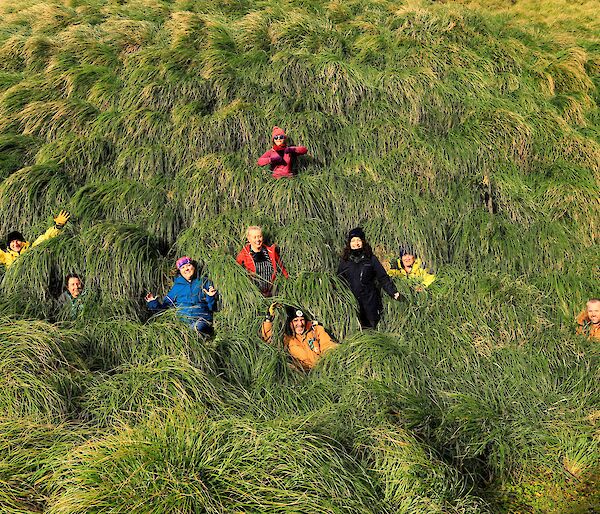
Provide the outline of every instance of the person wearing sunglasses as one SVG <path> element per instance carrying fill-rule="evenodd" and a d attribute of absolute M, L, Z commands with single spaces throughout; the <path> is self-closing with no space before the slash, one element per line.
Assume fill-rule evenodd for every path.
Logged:
<path fill-rule="evenodd" d="M 163 310 L 172 307 L 176 308 L 180 319 L 197 332 L 209 335 L 213 335 L 213 313 L 216 309 L 217 299 L 217 291 L 207 277 L 197 277 L 197 264 L 188 257 L 184 256 L 177 260 L 176 264 L 178 272 L 171 289 L 161 302 L 153 293 L 149 292 L 145 298 L 149 309 L 155 311 Z"/>
<path fill-rule="evenodd" d="M 283 129 L 276 126 L 273 127 L 272 136 L 273 147 L 263 154 L 258 160 L 258 165 L 263 166 L 270 165 L 273 177 L 277 179 L 284 177 L 293 177 L 295 174 L 293 170 L 295 160 L 297 155 L 303 155 L 307 153 L 307 148 L 303 146 L 287 146 L 287 137 Z"/>

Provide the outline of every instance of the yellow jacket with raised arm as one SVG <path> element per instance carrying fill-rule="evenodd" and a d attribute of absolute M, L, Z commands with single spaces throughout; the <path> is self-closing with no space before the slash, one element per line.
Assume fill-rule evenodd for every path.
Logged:
<path fill-rule="evenodd" d="M 43 242 L 57 236 L 60 232 L 60 230 L 54 226 L 47 229 L 45 233 L 35 239 L 33 243 L 25 242 L 20 252 L 13 251 L 9 247 L 5 250 L 0 250 L 0 264 L 4 264 L 8 268 L 24 253 Z"/>
<path fill-rule="evenodd" d="M 393 277 L 400 277 L 406 279 L 414 279 L 423 284 L 423 286 L 427 287 L 433 283 L 435 279 L 435 275 L 431 274 L 428 269 L 422 267 L 422 262 L 420 258 L 415 259 L 411 270 L 409 273 L 403 268 L 401 259 L 400 258 L 391 261 L 391 268 L 389 271 L 389 275 Z"/>

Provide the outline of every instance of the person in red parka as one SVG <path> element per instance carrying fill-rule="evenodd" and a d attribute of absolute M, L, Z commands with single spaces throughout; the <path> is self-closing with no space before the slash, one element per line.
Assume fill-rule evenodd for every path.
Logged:
<path fill-rule="evenodd" d="M 287 137 L 283 129 L 276 126 L 273 128 L 272 137 L 273 147 L 263 154 L 258 160 L 258 165 L 263 166 L 270 165 L 273 177 L 277 179 L 284 177 L 294 177 L 293 166 L 294 162 L 297 155 L 303 155 L 307 153 L 307 148 L 303 146 L 287 146 Z"/>
<path fill-rule="evenodd" d="M 264 296 L 269 298 L 273 293 L 273 285 L 279 269 L 286 279 L 288 277 L 288 273 L 280 257 L 275 245 L 269 246 L 265 245 L 262 229 L 258 226 L 250 226 L 247 230 L 246 235 L 248 243 L 239 253 L 236 258 L 236 262 L 242 266 L 251 274 L 252 278 Z"/>

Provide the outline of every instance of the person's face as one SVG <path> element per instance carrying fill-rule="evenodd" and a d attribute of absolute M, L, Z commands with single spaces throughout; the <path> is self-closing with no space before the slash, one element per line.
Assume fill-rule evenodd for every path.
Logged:
<path fill-rule="evenodd" d="M 24 242 L 16 239 L 9 243 L 9 248 L 17 253 L 20 252 L 24 245 Z"/>
<path fill-rule="evenodd" d="M 588 303 L 587 306 L 587 313 L 589 318 L 592 323 L 599 323 L 600 321 L 600 302 L 594 302 L 592 303 Z"/>
<path fill-rule="evenodd" d="M 258 230 L 255 229 L 248 232 L 247 238 L 253 249 L 258 249 L 262 247 L 263 241 L 263 236 L 262 231 Z"/>
<path fill-rule="evenodd" d="M 285 136 L 279 135 L 277 135 L 273 137 L 273 139 L 274 145 L 280 147 L 284 146 L 285 140 Z"/>
<path fill-rule="evenodd" d="M 292 328 L 295 334 L 300 335 L 304 333 L 306 326 L 306 320 L 302 317 L 295 317 L 291 322 Z"/>
<path fill-rule="evenodd" d="M 69 292 L 73 298 L 77 298 L 81 293 L 83 289 L 83 285 L 80 279 L 75 277 L 72 277 L 68 279 L 67 288 Z"/>
<path fill-rule="evenodd" d="M 353 237 L 350 241 L 350 248 L 353 250 L 361 249 L 363 246 L 363 242 L 361 238 L 359 237 Z"/>
<path fill-rule="evenodd" d="M 193 264 L 189 263 L 188 263 L 186 264 L 185 264 L 179 268 L 180 273 L 182 277 L 189 281 L 193 276 L 195 272 L 195 268 Z"/>
<path fill-rule="evenodd" d="M 411 254 L 404 254 L 401 259 L 402 263 L 405 268 L 411 267 L 414 263 L 415 261 L 415 256 Z"/>

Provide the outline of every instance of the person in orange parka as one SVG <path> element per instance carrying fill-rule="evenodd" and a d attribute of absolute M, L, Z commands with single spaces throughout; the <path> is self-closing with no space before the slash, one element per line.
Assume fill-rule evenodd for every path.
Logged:
<path fill-rule="evenodd" d="M 313 320 L 309 320 L 302 310 L 294 308 L 289 308 L 284 337 L 284 347 L 291 356 L 298 367 L 306 371 L 312 369 L 324 353 L 337 347 L 338 343 L 334 342 L 331 337 L 322 326 Z M 272 344 L 273 321 L 277 304 L 273 303 L 269 308 L 269 312 L 261 327 L 261 337 L 267 344 Z"/>
<path fill-rule="evenodd" d="M 272 136 L 273 147 L 263 154 L 258 160 L 258 165 L 263 166 L 270 165 L 273 177 L 277 179 L 284 177 L 294 177 L 293 165 L 297 155 L 303 155 L 307 153 L 307 148 L 303 146 L 287 146 L 287 137 L 283 129 L 276 126 L 273 127 Z"/>
<path fill-rule="evenodd" d="M 578 325 L 577 333 L 586 336 L 590 339 L 600 340 L 600 298 L 592 298 L 587 302 L 585 310 L 579 314 L 576 320 Z"/>

